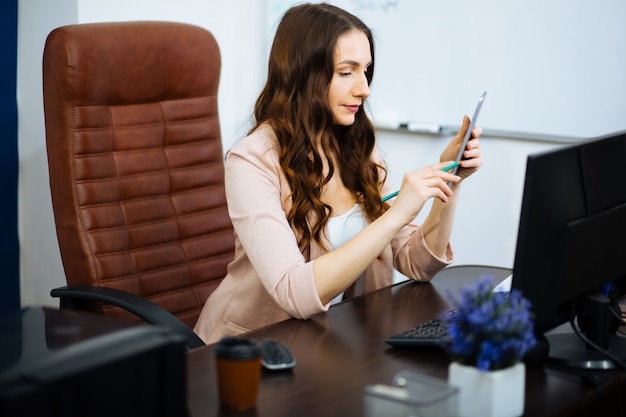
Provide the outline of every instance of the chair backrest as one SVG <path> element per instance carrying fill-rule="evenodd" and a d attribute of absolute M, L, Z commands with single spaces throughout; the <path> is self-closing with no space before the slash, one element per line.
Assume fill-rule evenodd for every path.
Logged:
<path fill-rule="evenodd" d="M 234 237 L 225 199 L 223 163 L 217 96 L 221 63 L 219 49 L 213 36 L 206 30 L 189 24 L 145 21 L 70 25 L 55 29 L 47 38 L 43 59 L 43 85 L 46 137 L 51 191 L 57 235 L 68 286 L 95 285 L 124 290 L 138 294 L 158 304 L 192 328 L 205 301 L 224 276 L 234 253 Z M 122 317 L 128 314 L 115 307 L 96 306 L 107 314 Z"/>

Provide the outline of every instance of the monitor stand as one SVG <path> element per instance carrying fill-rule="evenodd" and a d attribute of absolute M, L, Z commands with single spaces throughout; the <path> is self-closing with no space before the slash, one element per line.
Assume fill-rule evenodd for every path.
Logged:
<path fill-rule="evenodd" d="M 567 367 L 591 370 L 602 370 L 618 368 L 622 368 L 626 362 L 626 338 L 615 334 L 621 322 L 618 318 L 621 314 L 621 310 L 617 302 L 596 291 L 583 295 L 576 303 L 571 306 L 574 315 L 568 326 L 561 331 L 557 329 L 545 335 L 549 346 L 548 358 Z M 608 352 L 609 356 L 603 354 L 590 345 L 578 335 L 577 330 L 591 343 Z M 612 355 L 615 359 L 608 357 Z"/>
<path fill-rule="evenodd" d="M 585 342 L 578 337 L 572 330 L 571 332 L 550 334 L 545 335 L 549 344 L 549 349 L 548 358 L 557 363 L 568 367 L 592 370 L 603 370 L 620 368 L 620 365 L 592 348 L 587 348 Z M 626 362 L 626 338 L 616 335 L 610 335 L 608 351 L 622 360 Z"/>

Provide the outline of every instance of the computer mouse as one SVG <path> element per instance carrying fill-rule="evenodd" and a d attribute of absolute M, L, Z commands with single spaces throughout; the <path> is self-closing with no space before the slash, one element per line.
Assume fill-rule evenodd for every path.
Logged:
<path fill-rule="evenodd" d="M 261 362 L 264 369 L 271 371 L 280 371 L 292 369 L 296 363 L 294 356 L 286 345 L 278 341 L 270 339 L 259 340 L 258 344 L 261 349 Z"/>

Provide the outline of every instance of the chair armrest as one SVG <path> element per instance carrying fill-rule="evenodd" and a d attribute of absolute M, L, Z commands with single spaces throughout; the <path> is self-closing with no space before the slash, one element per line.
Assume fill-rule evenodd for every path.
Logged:
<path fill-rule="evenodd" d="M 73 299 L 94 301 L 98 301 L 117 306 L 135 315 L 146 322 L 151 324 L 164 326 L 175 333 L 183 336 L 188 349 L 192 349 L 206 345 L 203 341 L 186 325 L 173 315 L 158 305 L 149 300 L 135 294 L 120 290 L 111 288 L 92 286 L 81 286 L 71 287 L 66 286 L 51 290 L 51 296 L 60 298 L 62 306 L 66 302 Z"/>

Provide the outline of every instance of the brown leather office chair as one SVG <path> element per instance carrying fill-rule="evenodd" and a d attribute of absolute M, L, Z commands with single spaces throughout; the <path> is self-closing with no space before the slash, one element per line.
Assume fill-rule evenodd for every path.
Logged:
<path fill-rule="evenodd" d="M 189 348 L 204 344 L 191 329 L 195 323 L 205 301 L 224 276 L 234 252 L 234 235 L 227 211 L 223 179 L 223 160 L 217 104 L 217 96 L 221 62 L 218 46 L 210 32 L 192 25 L 166 22 L 119 22 L 70 25 L 53 30 L 47 38 L 43 59 L 43 87 L 46 135 L 51 191 L 57 235 L 68 286 L 51 291 L 53 296 L 61 297 L 61 307 L 87 309 L 126 319 L 136 316 L 151 323 L 173 326 L 187 337 Z"/>

